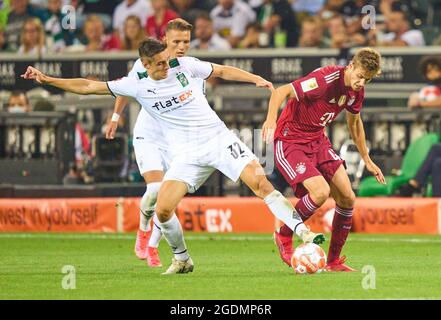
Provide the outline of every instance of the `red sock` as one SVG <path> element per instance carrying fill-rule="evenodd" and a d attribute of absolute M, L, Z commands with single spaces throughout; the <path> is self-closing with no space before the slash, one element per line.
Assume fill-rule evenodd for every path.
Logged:
<path fill-rule="evenodd" d="M 297 211 L 304 222 L 312 216 L 314 212 L 318 209 L 319 206 L 313 201 L 309 194 L 308 194 L 298 201 L 295 207 L 296 211 Z"/>
<path fill-rule="evenodd" d="M 304 222 L 316 211 L 318 207 L 311 198 L 309 194 L 307 194 L 297 202 L 295 208 L 301 218 Z M 292 236 L 293 232 L 287 225 L 283 225 L 280 229 L 279 233 L 283 236 Z"/>
<path fill-rule="evenodd" d="M 336 260 L 340 257 L 341 250 L 345 243 L 351 228 L 352 224 L 352 218 L 353 208 L 347 209 L 341 208 L 336 205 L 334 218 L 333 219 L 331 240 L 327 259 L 328 263 L 332 262 Z"/>

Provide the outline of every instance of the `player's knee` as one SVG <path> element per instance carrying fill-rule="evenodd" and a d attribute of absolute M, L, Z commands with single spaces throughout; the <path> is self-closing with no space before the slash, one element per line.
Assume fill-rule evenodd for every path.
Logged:
<path fill-rule="evenodd" d="M 259 176 L 259 180 L 257 185 L 257 189 L 255 192 L 256 196 L 263 199 L 264 198 L 273 191 L 274 191 L 274 189 L 273 185 L 269 182 L 265 176 Z"/>
<path fill-rule="evenodd" d="M 166 207 L 168 206 L 157 205 L 155 211 L 159 221 L 162 223 L 166 222 L 166 221 L 170 220 L 174 213 L 174 208 Z"/>
<path fill-rule="evenodd" d="M 356 197 L 354 192 L 351 189 L 351 191 L 341 197 L 340 197 L 338 205 L 344 208 L 353 208 L 355 204 Z"/>
<path fill-rule="evenodd" d="M 319 206 L 320 206 L 329 198 L 330 192 L 330 188 L 328 184 L 327 183 L 323 183 L 318 186 L 311 191 L 310 194 L 314 202 Z"/>
<path fill-rule="evenodd" d="M 157 201 L 157 198 L 161 183 L 152 183 L 147 185 L 147 189 L 142 198 L 141 197 L 140 207 L 141 211 L 146 215 L 152 215 L 153 213 L 154 208 Z"/>

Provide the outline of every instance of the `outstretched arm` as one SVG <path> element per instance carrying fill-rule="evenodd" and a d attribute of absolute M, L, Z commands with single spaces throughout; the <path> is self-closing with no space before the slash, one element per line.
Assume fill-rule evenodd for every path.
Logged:
<path fill-rule="evenodd" d="M 106 131 L 105 136 L 106 134 L 106 139 L 113 139 L 115 136 L 116 131 L 118 126 L 119 118 L 119 117 L 122 113 L 129 100 L 127 97 L 121 96 L 117 96 L 115 100 L 114 110 L 114 114 L 107 124 Z"/>
<path fill-rule="evenodd" d="M 81 78 L 74 79 L 70 79 L 56 78 L 50 77 L 44 74 L 36 68 L 29 66 L 26 71 L 21 77 L 25 79 L 34 80 L 41 84 L 45 84 L 53 86 L 61 89 L 65 91 L 71 92 L 83 95 L 93 94 L 104 95 L 110 95 L 112 94 L 109 89 L 105 82 L 97 81 L 90 80 Z"/>
<path fill-rule="evenodd" d="M 262 87 L 267 88 L 272 91 L 274 90 L 272 83 L 259 76 L 240 69 L 234 67 L 214 64 L 212 64 L 213 70 L 211 77 L 217 77 L 221 78 L 225 80 L 245 82 L 254 83 L 258 87 Z"/>
<path fill-rule="evenodd" d="M 373 162 L 369 156 L 365 138 L 365 133 L 363 123 L 360 114 L 353 114 L 347 111 L 346 115 L 348 127 L 352 138 L 360 154 L 366 165 L 366 169 L 373 174 L 378 182 L 382 184 L 386 184 L 384 176 L 380 168 Z"/>
<path fill-rule="evenodd" d="M 263 125 L 262 130 L 262 139 L 267 143 L 271 143 L 273 140 L 274 134 L 276 127 L 276 123 L 279 109 L 283 102 L 288 98 L 296 98 L 296 95 L 292 85 L 288 84 L 280 87 L 272 91 L 271 97 L 269 102 L 269 106 L 266 120 Z"/>

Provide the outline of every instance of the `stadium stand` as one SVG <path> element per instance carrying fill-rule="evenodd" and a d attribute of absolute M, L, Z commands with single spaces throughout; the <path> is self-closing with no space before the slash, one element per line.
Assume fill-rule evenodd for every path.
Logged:
<path fill-rule="evenodd" d="M 410 28 L 423 33 L 426 45 L 412 49 L 380 48 L 384 58 L 382 76 L 367 88 L 364 120 L 373 155 L 384 164 L 387 174 L 397 169 L 410 143 L 427 132 L 439 132 L 439 113 L 435 110 L 409 110 L 405 108 L 408 96 L 423 87 L 426 82 L 412 67 L 425 55 L 441 55 L 441 48 L 434 46 L 440 38 L 439 14 L 441 2 L 437 0 L 375 1 L 319 1 L 221 0 L 202 1 L 198 0 L 178 1 L 154 0 L 95 1 L 83 0 L 8 0 L 0 10 L 0 43 L 1 105 L 5 104 L 11 92 L 18 88 L 26 91 L 31 105 L 41 107 L 43 100 L 52 103 L 57 112 L 74 113 L 83 143 L 87 140 L 86 147 L 96 141 L 102 132 L 101 126 L 114 100 L 108 97 L 85 97 L 62 93 L 52 88 L 35 88 L 32 84 L 19 80 L 18 76 L 27 64 L 33 64 L 54 76 L 72 77 L 76 76 L 104 80 L 114 79 L 125 75 L 136 58 L 136 44 L 143 35 L 156 37 L 161 36 L 161 28 L 170 17 L 181 16 L 196 24 L 192 55 L 217 63 L 232 65 L 257 73 L 277 84 L 286 83 L 324 65 L 346 63 L 355 47 L 369 44 L 370 34 L 361 24 L 366 17 L 361 10 L 366 4 L 375 7 L 377 26 L 381 32 L 376 39 L 380 39 L 391 28 L 400 33 L 398 26 L 392 26 L 394 12 L 407 19 Z M 208 84 L 207 94 L 212 105 L 228 124 L 243 131 L 260 128 L 269 97 L 268 93 L 246 86 L 237 91 L 237 85 Z M 205 192 L 216 195 L 233 194 L 248 195 L 247 188 L 230 186 L 222 177 L 215 177 Z M 127 121 L 121 131 L 125 141 L 131 141 L 131 133 L 139 106 L 132 102 L 124 115 Z M 344 120 L 340 117 L 328 133 L 338 149 L 348 138 L 344 126 Z M 129 163 L 123 177 L 115 176 L 115 180 L 135 183 L 141 179 L 133 167 L 134 161 L 129 146 L 127 154 Z M 243 28 L 250 27 L 255 31 L 247 41 L 247 34 L 229 24 L 236 11 L 246 13 Z M 91 150 L 79 166 L 79 170 L 86 170 L 93 177 L 94 161 Z M 137 26 L 137 35 L 133 32 L 128 42 L 126 23 Z M 248 40 L 252 40 L 254 49 L 227 49 L 231 45 L 248 47 Z M 206 36 L 201 30 L 211 21 L 215 32 L 208 30 Z M 205 37 L 203 50 L 198 50 L 200 41 L 199 37 Z M 69 165 L 64 165 L 64 174 L 68 174 Z M 308 26 L 307 40 L 302 34 Z"/>

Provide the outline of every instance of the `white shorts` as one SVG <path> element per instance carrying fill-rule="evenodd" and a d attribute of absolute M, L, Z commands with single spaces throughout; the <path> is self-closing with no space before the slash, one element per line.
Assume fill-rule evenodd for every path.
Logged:
<path fill-rule="evenodd" d="M 176 156 L 173 159 L 168 170 L 165 175 L 164 181 L 171 180 L 175 180 L 185 182 L 188 187 L 188 191 L 193 194 L 209 177 L 217 169 L 235 182 L 238 180 L 246 165 L 253 161 L 258 159 L 246 145 L 231 131 L 225 130 L 216 137 L 197 147 L 198 148 Z"/>
<path fill-rule="evenodd" d="M 162 134 L 156 130 L 159 127 L 156 123 L 156 119 L 152 118 L 145 110 L 141 109 L 138 115 L 133 132 L 133 144 L 135 155 L 139 170 L 141 175 L 149 171 L 166 171 L 168 168 L 171 160 L 165 146 L 165 142 L 161 141 Z"/>

